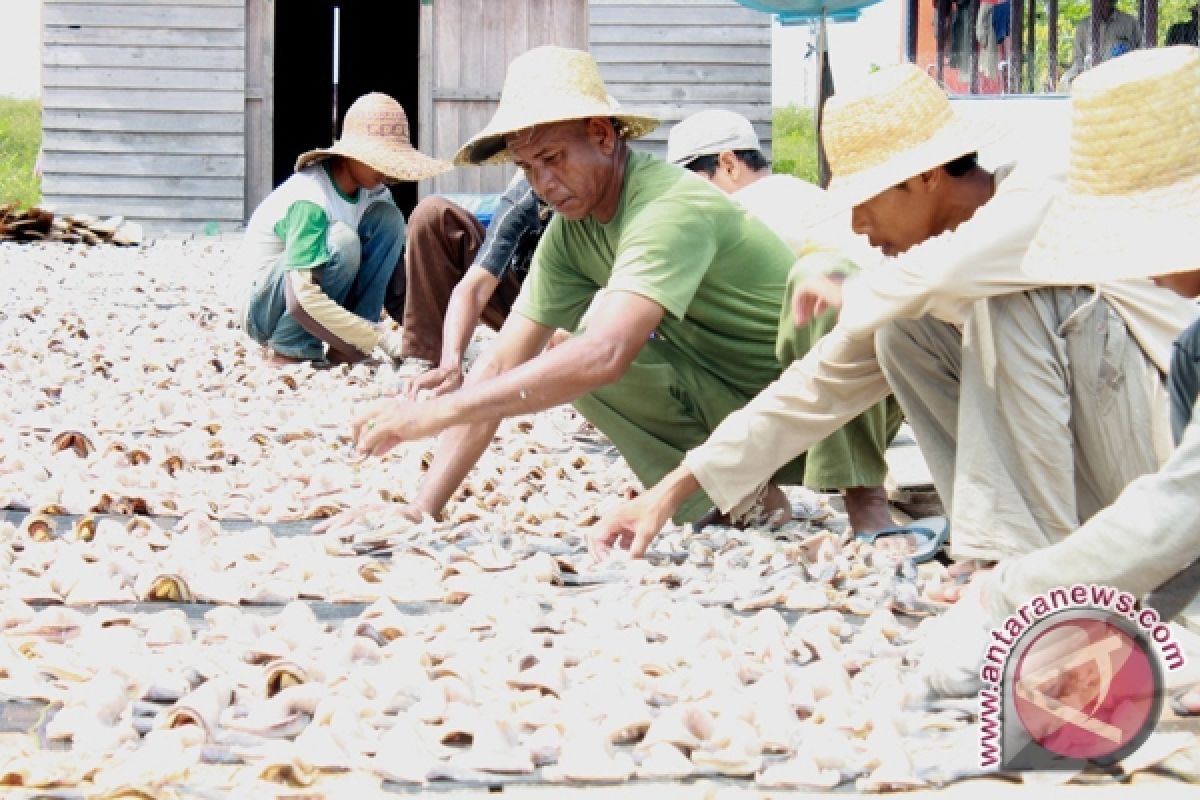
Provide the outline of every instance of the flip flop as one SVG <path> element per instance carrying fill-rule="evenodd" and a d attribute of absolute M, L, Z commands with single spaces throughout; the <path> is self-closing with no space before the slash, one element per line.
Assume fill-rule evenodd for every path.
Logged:
<path fill-rule="evenodd" d="M 1189 687 L 1170 696 L 1169 701 L 1169 705 L 1173 713 L 1180 717 L 1189 718 L 1200 716 L 1200 709 L 1190 708 L 1184 705 L 1182 701 L 1184 696 L 1193 691 L 1196 687 Z"/>
<path fill-rule="evenodd" d="M 854 538 L 873 544 L 880 536 L 901 535 L 913 535 L 922 540 L 911 554 L 911 559 L 918 564 L 928 562 L 935 557 L 947 540 L 949 532 L 948 520 L 943 516 L 935 516 L 917 520 L 907 525 L 888 528 L 872 532 L 856 533 Z"/>

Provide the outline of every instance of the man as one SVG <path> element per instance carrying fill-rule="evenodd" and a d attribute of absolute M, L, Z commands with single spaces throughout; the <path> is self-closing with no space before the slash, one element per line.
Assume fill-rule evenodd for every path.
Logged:
<path fill-rule="evenodd" d="M 1142 47 L 1142 34 L 1138 21 L 1132 16 L 1116 9 L 1116 0 L 1099 0 L 1098 9 L 1100 25 L 1099 51 L 1092 54 L 1092 19 L 1090 15 L 1082 19 L 1076 27 L 1073 43 L 1072 65 L 1063 76 L 1063 83 L 1066 87 L 1082 72 L 1108 60 Z"/>
<path fill-rule="evenodd" d="M 537 196 L 519 172 L 502 194 L 487 232 L 473 214 L 442 197 L 430 196 L 421 201 L 410 216 L 405 275 L 398 272 L 389 291 L 389 312 L 403 321 L 403 356 L 428 360 L 437 366 L 407 383 L 410 397 L 424 389 L 438 395 L 461 387 L 463 355 L 477 324 L 481 321 L 496 331 L 502 326 L 528 272 L 533 252 L 553 212 Z"/>
<path fill-rule="evenodd" d="M 878 257 L 863 238 L 850 235 L 848 217 L 816 225 L 812 222 L 832 217 L 823 189 L 789 174 L 772 174 L 751 122 L 741 114 L 723 109 L 709 109 L 692 114 L 673 127 L 668 135 L 667 160 L 699 175 L 726 192 L 772 228 L 798 255 L 820 249 L 830 251 L 821 272 L 837 281 Z M 851 528 L 859 532 L 878 532 L 895 528 L 889 511 L 887 495 L 882 485 L 888 471 L 884 454 L 902 419 L 893 399 L 878 404 L 815 446 L 806 454 L 804 484 L 816 490 L 841 488 Z M 836 322 L 836 311 L 831 310 L 813 319 L 799 352 L 777 352 L 782 365 L 803 355 Z M 790 297 L 807 275 L 806 270 L 791 270 L 786 296 Z M 844 226 L 835 234 L 831 228 L 835 223 Z M 856 440 L 864 445 L 856 450 L 850 446 Z"/>
<path fill-rule="evenodd" d="M 794 257 L 784 242 L 722 192 L 677 167 L 630 149 L 626 140 L 647 134 L 658 122 L 623 110 L 607 92 L 594 59 L 587 52 L 542 46 L 517 57 L 509 66 L 499 107 L 488 126 L 459 150 L 457 164 L 499 163 L 511 158 L 556 213 L 540 242 L 520 297 L 485 360 L 473 369 L 461 390 L 422 402 L 382 401 L 354 421 L 354 434 L 361 452 L 380 454 L 400 442 L 445 431 L 431 469 L 407 515 L 438 514 L 490 441 L 501 418 L 542 410 L 570 401 L 610 439 L 645 486 L 652 486 L 724 418 L 780 374 L 775 349 L 780 327 L 785 285 Z M 698 495 L 678 510 L 679 521 L 694 521 L 711 506 Z M 556 348 L 544 350 L 556 327 L 574 331 L 590 305 L 586 326 Z M 785 497 L 775 488 L 770 511 L 791 512 Z"/>
<path fill-rule="evenodd" d="M 1055 282 L 1137 278 L 1158 274 L 1157 282 L 1189 298 L 1200 296 L 1200 260 L 1193 241 L 1200 214 L 1195 154 L 1200 147 L 1200 53 L 1186 47 L 1143 51 L 1085 74 L 1072 88 L 1073 134 L 1068 189 L 1057 197 L 1025 259 L 1024 270 L 1038 279 Z M 963 599 L 921 633 L 926 652 L 921 673 L 938 694 L 973 694 L 980 686 L 979 670 L 989 630 L 1032 599 L 1058 586 L 1101 584 L 1132 593 L 1167 618 L 1177 615 L 1200 586 L 1200 519 L 1194 504 L 1200 484 L 1200 415 L 1193 414 L 1200 391 L 1200 323 L 1192 323 L 1178 341 L 1170 369 L 1172 433 L 1177 446 L 1161 469 L 1131 482 L 1114 503 L 1055 545 L 1001 561 L 995 570 L 977 576 Z M 1113 138 L 1107 125 L 1114 116 L 1130 116 L 1147 121 Z M 1183 711 L 1200 712 L 1200 693 L 1183 697 Z M 1169 117 L 1156 113 L 1167 107 L 1179 109 Z"/>
<path fill-rule="evenodd" d="M 280 364 L 303 362 L 357 363 L 379 347 L 388 358 L 399 357 L 399 339 L 378 326 L 386 290 L 405 246 L 405 222 L 384 183 L 421 180 L 451 169 L 449 165 L 415 151 L 409 140 L 407 118 L 402 105 L 384 94 L 372 93 L 355 100 L 343 121 L 343 136 L 329 148 L 304 153 L 296 161 L 296 172 L 263 201 L 250 219 L 238 264 L 253 279 L 241 317 L 242 328 L 264 348 L 269 363 Z"/>
<path fill-rule="evenodd" d="M 989 561 L 1030 552 L 1066 537 L 1138 475 L 1157 469 L 1169 448 L 1164 381 L 1172 341 L 1192 318 L 1191 304 L 1145 280 L 1086 288 L 1049 288 L 1020 271 L 1021 260 L 1050 201 L 1051 183 L 1018 166 L 987 173 L 974 158 L 989 134 L 955 114 L 943 90 L 917 67 L 905 64 L 868 75 L 856 91 L 835 94 L 826 107 L 823 133 L 833 175 L 830 192 L 854 207 L 853 226 L 892 259 L 837 286 L 807 287 L 793 302 L 805 309 L 842 305 L 836 327 L 765 392 L 723 422 L 707 443 L 649 492 L 612 512 L 591 534 L 598 556 L 617 543 L 643 553 L 677 504 L 702 487 L 722 511 L 741 508 L 774 469 L 892 390 L 912 427 L 951 520 L 953 555 Z"/>
<path fill-rule="evenodd" d="M 1168 30 L 1166 37 L 1166 46 L 1181 45 L 1198 46 L 1198 11 L 1200 5 L 1193 4 L 1190 9 L 1189 20 L 1171 25 Z"/>

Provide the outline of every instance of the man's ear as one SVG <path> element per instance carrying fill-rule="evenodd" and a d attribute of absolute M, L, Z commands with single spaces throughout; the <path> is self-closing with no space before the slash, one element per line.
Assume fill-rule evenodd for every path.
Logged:
<path fill-rule="evenodd" d="M 739 160 L 733 151 L 723 151 L 718 154 L 718 168 L 727 172 L 736 177 L 740 164 Z"/>
<path fill-rule="evenodd" d="M 916 177 L 918 185 L 927 192 L 933 192 L 940 188 L 949 177 L 943 166 L 939 166 L 922 173 Z"/>
<path fill-rule="evenodd" d="M 596 144 L 604 155 L 612 155 L 617 145 L 618 135 L 611 119 L 600 117 L 592 117 L 585 121 L 587 134 Z"/>

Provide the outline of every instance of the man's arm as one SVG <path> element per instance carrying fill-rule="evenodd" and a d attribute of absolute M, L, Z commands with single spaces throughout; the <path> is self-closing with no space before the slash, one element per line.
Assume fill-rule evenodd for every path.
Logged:
<path fill-rule="evenodd" d="M 891 393 L 876 359 L 873 336 L 849 337 L 838 325 L 802 359 L 792 363 L 784 373 L 743 408 L 727 416 L 703 445 L 687 454 L 682 464 L 649 490 L 606 516 L 590 534 L 592 553 L 599 559 L 614 545 L 628 546 L 632 555 L 641 555 L 677 508 L 696 491 L 703 489 L 722 512 L 737 514 L 747 510 L 765 483 L 785 464 Z"/>
<path fill-rule="evenodd" d="M 462 361 L 468 344 L 483 311 L 499 284 L 499 280 L 484 268 L 473 264 L 452 292 L 447 308 L 443 329 L 443 345 L 439 363 L 436 368 L 409 382 L 408 397 L 415 397 L 418 391 L 428 389 L 439 395 L 458 388 L 463 382 Z"/>
<path fill-rule="evenodd" d="M 510 315 L 491 354 L 470 375 L 467 383 L 461 390 L 422 402 L 393 399 L 384 401 L 354 422 L 354 434 L 360 451 L 380 455 L 401 442 L 447 431 L 418 499 L 418 505 L 430 514 L 438 513 L 486 447 L 501 419 L 551 408 L 621 378 L 665 313 L 657 303 L 632 292 L 610 291 L 599 299 L 587 331 L 538 356 L 553 331 L 518 314 Z"/>

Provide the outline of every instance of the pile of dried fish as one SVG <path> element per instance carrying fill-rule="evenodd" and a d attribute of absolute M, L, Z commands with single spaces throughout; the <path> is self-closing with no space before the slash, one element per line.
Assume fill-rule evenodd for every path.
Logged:
<path fill-rule="evenodd" d="M 0 314 L 0 502 L 30 512 L 0 523 L 0 692 L 29 717 L 25 732 L 0 735 L 0 785 L 101 796 L 186 794 L 374 796 L 383 785 L 547 783 L 593 784 L 722 777 L 767 790 L 853 788 L 871 792 L 936 786 L 979 774 L 976 703 L 930 702 L 913 678 L 914 627 L 927 611 L 918 598 L 946 572 L 936 565 L 922 568 L 846 536 L 844 523 L 818 494 L 791 492 L 801 518 L 771 531 L 669 526 L 645 561 L 593 563 L 584 546 L 585 531 L 635 480 L 612 449 L 567 408 L 506 423 L 449 506 L 445 521 L 407 522 L 393 504 L 412 496 L 431 460 L 431 443 L 413 443 L 379 459 L 361 460 L 348 439 L 350 415 L 404 377 L 385 368 L 268 368 L 235 325 L 238 277 L 228 273 L 226 245 L 163 241 L 146 250 L 0 244 L 0 274 L 7 300 Z M 1200 750 L 1188 734 L 1157 734 L 1125 768 L 1196 781 Z M 359 519 L 315 535 L 299 524 L 271 528 L 233 520 L 290 521 L 327 516 L 344 507 L 366 509 Z M 1118 772 L 1089 780 L 1127 780 Z"/>
<path fill-rule="evenodd" d="M 36 207 L 20 210 L 17 203 L 0 204 L 0 241 L 28 242 L 33 241 L 56 241 L 71 244 L 80 243 L 89 245 L 108 244 L 131 246 L 142 244 L 144 236 L 141 225 L 118 216 L 101 219 L 90 215 L 80 214 L 56 215 L 52 210 Z"/>

